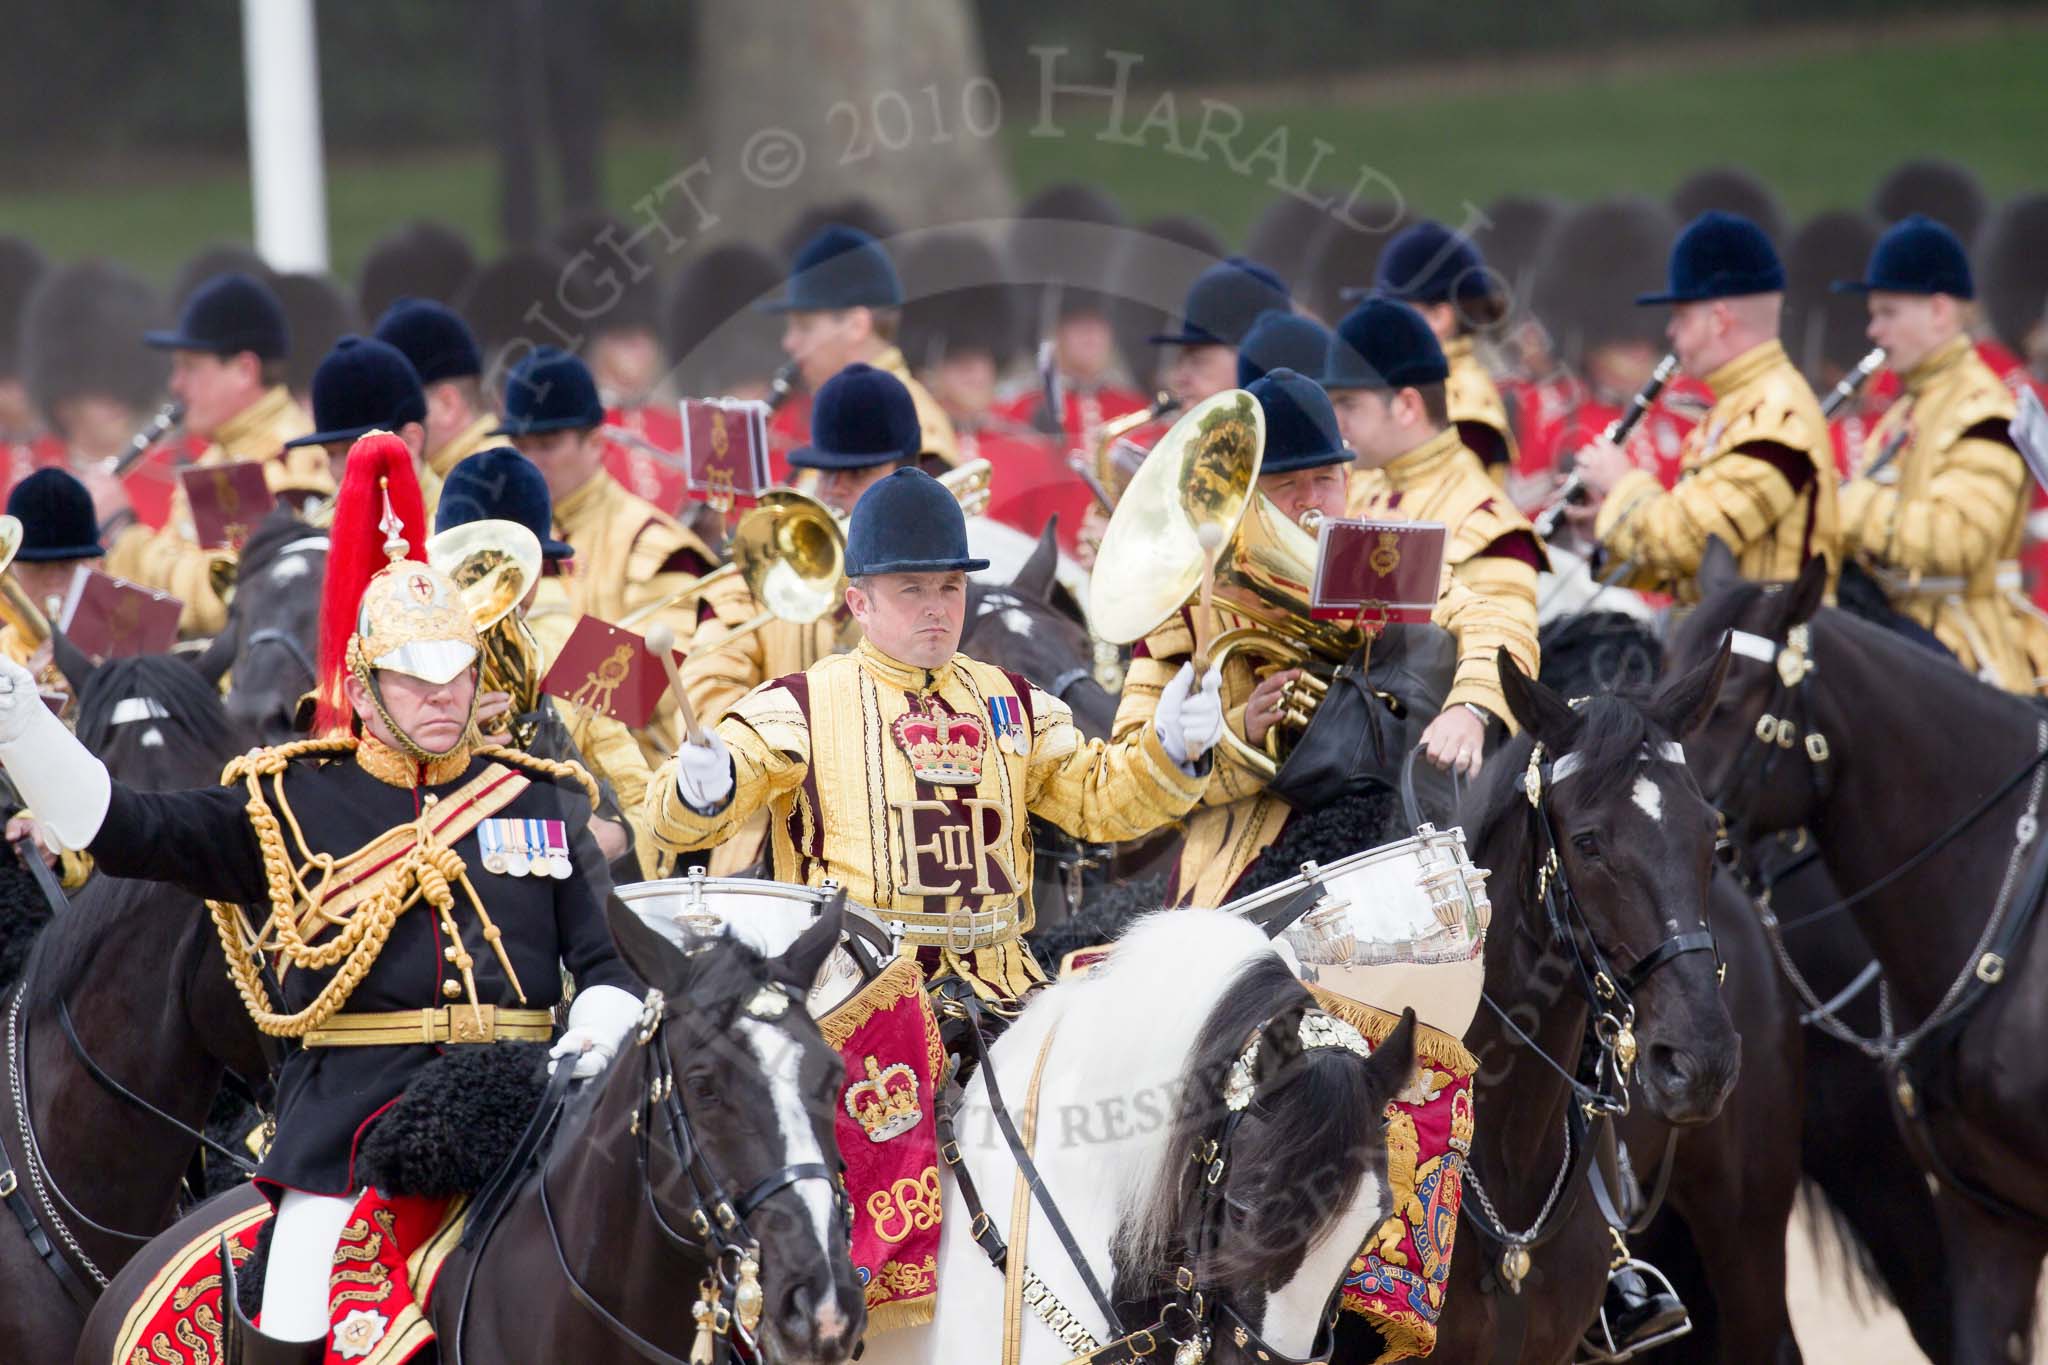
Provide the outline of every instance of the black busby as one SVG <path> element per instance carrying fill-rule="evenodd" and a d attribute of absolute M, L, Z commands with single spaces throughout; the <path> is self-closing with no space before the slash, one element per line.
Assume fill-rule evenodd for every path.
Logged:
<path fill-rule="evenodd" d="M 1730 298 L 1784 291 L 1786 274 L 1771 240 L 1755 222 L 1741 216 L 1716 210 L 1697 217 L 1683 229 L 1671 248 L 1665 289 L 1637 295 L 1639 306 L 1652 306 Z"/>
<path fill-rule="evenodd" d="M 1978 257 L 1984 309 L 1999 340 L 2022 356 L 2027 356 L 2029 336 L 2041 326 L 2048 311 L 2048 193 L 2019 196 L 2001 205 L 1986 224 Z"/>
<path fill-rule="evenodd" d="M 1260 475 L 1274 475 L 1351 462 L 1352 454 L 1341 438 L 1334 410 L 1328 395 L 1314 380 L 1287 367 L 1276 368 L 1247 386 L 1264 411 L 1266 438 Z"/>
<path fill-rule="evenodd" d="M 1274 310 L 1261 315 L 1246 334 L 1238 350 L 1237 365 L 1238 387 L 1250 389 L 1254 381 L 1274 371 L 1284 369 L 1311 376 L 1323 373 L 1330 332 L 1308 316 Z"/>
<path fill-rule="evenodd" d="M 311 382 L 311 407 L 316 431 L 285 442 L 287 448 L 354 440 L 371 431 L 381 429 L 395 432 L 408 423 L 425 423 L 427 410 L 423 387 L 410 361 L 398 349 L 381 340 L 350 335 L 340 339 L 321 361 Z"/>
<path fill-rule="evenodd" d="M 911 366 L 920 368 L 965 351 L 987 353 L 1000 373 L 1015 359 L 1020 335 L 1018 293 L 1010 284 L 1002 258 L 978 236 L 963 230 L 948 230 L 927 235 L 904 253 L 902 267 L 905 294 L 899 343 Z"/>
<path fill-rule="evenodd" d="M 1080 315 L 1109 316 L 1111 311 L 1111 276 L 1129 221 L 1114 200 L 1100 188 L 1080 183 L 1060 183 L 1039 190 L 1019 208 L 1005 240 L 1006 255 L 1018 281 L 1025 338 L 1035 342 L 1057 320 Z M 1075 249 L 1076 241 L 1096 243 L 1094 249 Z"/>
<path fill-rule="evenodd" d="M 1390 242 L 1416 221 L 1398 206 L 1384 203 L 1364 203 L 1349 209 L 1350 222 L 1332 216 L 1311 251 L 1307 271 L 1297 278 L 1297 297 L 1320 320 L 1341 318 L 1350 306 L 1346 291 L 1370 286 L 1376 277 L 1380 258 Z"/>
<path fill-rule="evenodd" d="M 24 562 L 46 562 L 97 557 L 104 554 L 92 496 L 82 483 L 66 470 L 45 467 L 30 474 L 14 486 L 6 499 L 6 513 L 22 522 L 22 538 L 17 558 Z"/>
<path fill-rule="evenodd" d="M 1670 196 L 1670 208 L 1681 222 L 1690 222 L 1711 211 L 1720 211 L 1744 218 L 1756 224 L 1772 242 L 1784 240 L 1787 228 L 1783 206 L 1775 192 L 1760 178 L 1746 169 L 1733 166 L 1722 166 L 1696 172 L 1677 187 Z"/>
<path fill-rule="evenodd" d="M 550 235 L 550 248 L 566 262 L 561 291 L 577 330 L 598 334 L 621 331 L 658 331 L 659 294 L 658 265 L 645 241 L 633 243 L 633 229 L 613 214 L 595 210 L 574 214 L 560 223 Z"/>
<path fill-rule="evenodd" d="M 1832 210 L 1815 215 L 1789 241 L 1786 257 L 1788 282 L 1783 330 L 1786 349 L 1800 369 L 1817 384 L 1832 383 L 1832 377 L 1853 367 L 1870 346 L 1866 333 L 1868 314 L 1864 300 L 1830 289 L 1829 282 L 1860 271 L 1876 244 L 1880 228 L 1867 214 L 1856 210 Z"/>
<path fill-rule="evenodd" d="M 482 376 L 482 353 L 472 332 L 455 310 L 438 301 L 407 298 L 398 299 L 376 324 L 375 337 L 399 350 L 412 363 L 422 385 Z"/>
<path fill-rule="evenodd" d="M 53 269 L 40 280 L 24 305 L 21 323 L 24 384 L 46 421 L 57 428 L 56 408 L 66 399 L 85 396 L 110 396 L 140 411 L 160 400 L 168 375 L 168 361 L 162 352 L 136 344 L 137 336 L 163 320 L 163 306 L 154 291 L 139 277 L 106 261 L 82 261 Z"/>
<path fill-rule="evenodd" d="M 289 327 L 280 301 L 268 283 L 252 274 L 232 271 L 201 284 L 185 301 L 174 328 L 146 332 L 142 339 L 149 347 L 211 353 L 227 357 L 247 351 L 266 361 L 284 360 L 290 349 Z"/>
<path fill-rule="evenodd" d="M 478 520 L 501 519 L 525 525 L 538 538 L 545 558 L 558 561 L 573 557 L 573 547 L 554 537 L 550 494 L 544 476 L 530 460 L 508 445 L 480 450 L 457 463 L 449 472 L 443 484 L 435 512 L 435 531 L 440 532 Z"/>
<path fill-rule="evenodd" d="M 879 239 L 857 228 L 835 223 L 821 230 L 799 249 L 792 261 L 785 292 L 764 302 L 760 307 L 769 312 L 830 311 L 858 307 L 885 309 L 899 308 L 904 300 L 901 281 L 890 254 Z"/>
<path fill-rule="evenodd" d="M 989 561 L 970 556 L 964 514 L 953 494 L 931 476 L 916 468 L 903 468 L 871 485 L 862 495 L 851 514 L 846 537 L 845 568 L 849 579 L 876 574 L 953 571 L 975 572 L 989 567 Z"/>
<path fill-rule="evenodd" d="M 1442 347 L 1426 319 L 1409 304 L 1375 296 L 1363 300 L 1342 319 L 1330 337 L 1320 382 L 1325 389 L 1397 389 L 1443 382 L 1448 376 L 1448 365 Z"/>
<path fill-rule="evenodd" d="M 504 419 L 492 435 L 523 435 L 565 430 L 587 430 L 603 424 L 605 413 L 593 375 L 581 358 L 552 346 L 541 346 L 532 351 L 506 378 L 502 408 Z"/>
<path fill-rule="evenodd" d="M 482 350 L 486 377 L 495 376 L 508 359 L 515 362 L 525 355 L 526 347 L 558 340 L 558 329 L 569 330 L 575 321 L 561 303 L 559 295 L 565 263 L 553 253 L 536 248 L 520 248 L 495 258 L 472 275 L 455 305 Z M 538 309 L 538 320 L 528 315 Z"/>
<path fill-rule="evenodd" d="M 697 254 L 672 278 L 664 304 L 664 342 L 675 369 L 675 388 L 684 394 L 726 395 L 745 385 L 764 385 L 785 359 L 779 343 L 782 323 L 755 306 L 774 296 L 781 288 L 785 272 L 767 252 L 749 243 L 730 242 Z"/>
<path fill-rule="evenodd" d="M 21 319 L 26 302 L 34 287 L 49 269 L 47 258 L 27 240 L 15 236 L 0 236 L 0 379 L 15 377 L 21 373 L 20 343 L 21 339 Z"/>
<path fill-rule="evenodd" d="M 1666 206 L 1645 198 L 1621 197 L 1582 206 L 1565 215 L 1551 233 L 1532 272 L 1531 309 L 1549 333 L 1558 356 L 1570 367 L 1580 368 L 1587 353 L 1605 345 L 1636 343 L 1664 346 L 1664 320 L 1633 306 L 1634 287 L 1660 276 L 1677 226 Z"/>
<path fill-rule="evenodd" d="M 1335 221 L 1330 210 L 1319 206 L 1329 195 L 1312 195 L 1307 198 L 1283 191 L 1272 198 L 1252 224 L 1245 238 L 1244 253 L 1252 259 L 1294 262 L 1306 262 L 1312 258 L 1323 237 Z"/>
<path fill-rule="evenodd" d="M 358 275 L 358 310 L 363 320 L 380 318 L 398 298 L 407 297 L 457 304 L 478 268 L 478 260 L 468 240 L 454 228 L 433 220 L 417 219 L 384 236 L 371 246 Z"/>
<path fill-rule="evenodd" d="M 293 393 L 308 393 L 317 364 L 340 338 L 358 327 L 351 299 L 327 276 L 307 273 L 280 274 L 273 279 L 273 289 L 284 312 L 292 347 L 285 366 L 286 385 Z"/>
<path fill-rule="evenodd" d="M 1208 223 L 1189 215 L 1169 215 L 1146 222 L 1130 234 L 1111 267 L 1112 320 L 1119 352 L 1141 388 L 1148 388 L 1160 357 L 1147 338 L 1168 328 L 1177 307 L 1198 275 L 1228 254 L 1222 239 Z"/>
<path fill-rule="evenodd" d="M 1836 281 L 1832 286 L 1837 292 L 1862 294 L 1877 291 L 1916 294 L 1946 294 L 1965 301 L 1974 297 L 1975 289 L 1964 244 L 1949 227 L 1917 213 L 1890 226 L 1879 239 L 1860 278 Z"/>
<path fill-rule="evenodd" d="M 1981 182 L 1973 172 L 1955 162 L 1937 157 L 1904 161 L 1889 172 L 1873 191 L 1871 208 L 1881 222 L 1893 223 L 1919 213 L 1949 226 L 1965 244 L 1976 240 L 1991 205 Z"/>
<path fill-rule="evenodd" d="M 811 410 L 811 442 L 792 451 L 788 458 L 792 466 L 825 469 L 856 469 L 915 458 L 922 447 L 922 432 L 910 390 L 894 375 L 857 362 L 836 373 L 819 388 Z"/>
<path fill-rule="evenodd" d="M 827 228 L 835 226 L 852 228 L 886 244 L 903 231 L 900 223 L 877 203 L 866 196 L 855 194 L 841 199 L 807 206 L 779 239 L 779 254 L 782 261 L 793 262 L 801 250 Z"/>
<path fill-rule="evenodd" d="M 182 310 L 201 287 L 223 275 L 240 273 L 256 279 L 268 286 L 274 284 L 274 271 L 248 244 L 228 242 L 206 246 L 181 265 L 173 281 L 170 297 L 173 310 Z"/>
<path fill-rule="evenodd" d="M 1494 199 L 1484 210 L 1484 222 L 1473 229 L 1473 241 L 1516 300 L 1527 303 L 1533 284 L 1534 266 L 1554 226 L 1564 217 L 1565 209 L 1560 201 L 1550 196 L 1511 194 Z"/>

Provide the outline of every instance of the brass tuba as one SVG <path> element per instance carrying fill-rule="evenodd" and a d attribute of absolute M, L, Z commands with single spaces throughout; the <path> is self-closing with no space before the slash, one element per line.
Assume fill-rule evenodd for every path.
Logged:
<path fill-rule="evenodd" d="M 34 603 L 10 570 L 23 542 L 24 526 L 16 516 L 0 514 L 0 618 L 33 648 L 38 648 L 48 640 L 52 632 L 48 615 Z"/>
<path fill-rule="evenodd" d="M 1294 666 L 1305 670 L 1283 699 L 1283 720 L 1268 733 L 1264 748 L 1254 747 L 1226 726 L 1221 743 L 1248 767 L 1271 779 L 1285 755 L 1283 733 L 1305 728 L 1335 672 L 1364 642 L 1356 628 L 1311 620 L 1308 605 L 1317 552 L 1315 538 L 1256 490 L 1264 442 L 1263 414 L 1250 394 L 1232 389 L 1190 408 L 1154 448 L 1125 489 L 1101 542 L 1091 580 L 1090 618 L 1099 637 L 1116 644 L 1132 644 L 1158 628 L 1197 595 L 1204 572 L 1203 530 L 1211 526 L 1222 533 L 1224 549 L 1216 563 L 1213 594 L 1221 608 L 1246 623 L 1216 634 L 1201 651 L 1216 665 L 1243 655 L 1259 677 Z"/>
<path fill-rule="evenodd" d="M 772 489 L 761 493 L 757 504 L 738 518 L 729 542 L 730 561 L 674 595 L 630 612 L 616 624 L 629 630 L 665 609 L 700 597 L 717 584 L 736 577 L 743 579 L 763 612 L 713 646 L 719 649 L 777 619 L 805 625 L 829 613 L 840 600 L 844 560 L 844 532 L 829 508 L 811 496 L 791 489 Z"/>
<path fill-rule="evenodd" d="M 510 730 L 515 747 L 529 749 L 535 740 L 543 668 L 542 650 L 516 609 L 540 578 L 543 560 L 540 541 L 528 527 L 508 520 L 486 519 L 455 526 L 434 535 L 425 543 L 429 564 L 456 584 L 480 637 L 479 692 L 506 692 L 511 698 Z"/>
<path fill-rule="evenodd" d="M 1148 407 L 1102 423 L 1090 463 L 1095 483 L 1112 505 L 1118 500 L 1148 453 L 1126 438 L 1130 433 L 1180 409 L 1180 401 L 1162 390 Z"/>

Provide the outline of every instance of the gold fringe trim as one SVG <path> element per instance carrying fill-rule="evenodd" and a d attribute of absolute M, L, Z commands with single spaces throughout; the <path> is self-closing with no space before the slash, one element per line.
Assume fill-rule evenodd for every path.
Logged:
<path fill-rule="evenodd" d="M 818 1022 L 820 1031 L 828 1045 L 840 1052 L 849 1038 L 874 1015 L 923 990 L 923 972 L 914 958 L 899 956 L 891 961 L 876 978 Z"/>
<path fill-rule="evenodd" d="M 871 1335 L 903 1328 L 928 1325 L 935 1317 L 936 1293 L 915 1299 L 893 1301 L 867 1308 L 867 1330 Z"/>
<path fill-rule="evenodd" d="M 1321 1008 L 1355 1027 L 1376 1047 L 1387 1039 L 1400 1021 L 1400 1016 L 1346 997 L 1311 983 L 1308 988 Z M 1477 1061 L 1459 1039 L 1418 1019 L 1414 1034 L 1417 1057 L 1462 1079 L 1476 1074 Z"/>

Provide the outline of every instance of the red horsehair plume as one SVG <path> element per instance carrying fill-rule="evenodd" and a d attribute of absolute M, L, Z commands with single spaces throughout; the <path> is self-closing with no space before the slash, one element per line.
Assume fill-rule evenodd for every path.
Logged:
<path fill-rule="evenodd" d="M 318 692 L 313 734 L 349 733 L 355 717 L 343 690 L 348 640 L 355 630 L 361 597 L 372 577 L 396 556 L 424 562 L 426 514 L 411 451 L 398 436 L 380 431 L 364 435 L 351 446 L 335 503 L 320 620 Z M 387 507 L 402 524 L 403 556 L 388 554 L 386 540 L 395 548 L 399 541 L 385 525 Z"/>

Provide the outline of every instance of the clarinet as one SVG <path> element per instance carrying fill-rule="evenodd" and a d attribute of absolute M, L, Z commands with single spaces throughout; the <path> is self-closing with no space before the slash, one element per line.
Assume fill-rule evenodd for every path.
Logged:
<path fill-rule="evenodd" d="M 185 412 L 185 406 L 175 399 L 162 405 L 146 424 L 134 435 L 125 450 L 111 462 L 110 470 L 117 477 L 127 475 L 165 435 L 182 422 Z"/>
<path fill-rule="evenodd" d="M 1823 418 L 1830 419 L 1852 399 L 1875 372 L 1883 367 L 1886 357 L 1885 349 L 1877 346 L 1865 354 L 1855 367 L 1836 384 L 1820 405 Z"/>
<path fill-rule="evenodd" d="M 768 409 L 771 414 L 779 410 L 793 395 L 800 368 L 798 361 L 788 360 L 775 371 L 770 381 L 767 402 Z"/>
<path fill-rule="evenodd" d="M 1632 399 L 1629 407 L 1606 427 L 1602 436 L 1607 442 L 1618 444 L 1627 437 L 1646 415 L 1678 368 L 1676 353 L 1667 353 L 1658 363 L 1649 378 Z M 1583 477 L 1575 468 L 1567 477 L 1553 502 L 1540 513 L 1533 528 L 1539 538 L 1547 540 L 1553 533 L 1566 507 L 1578 500 L 1583 490 Z"/>

